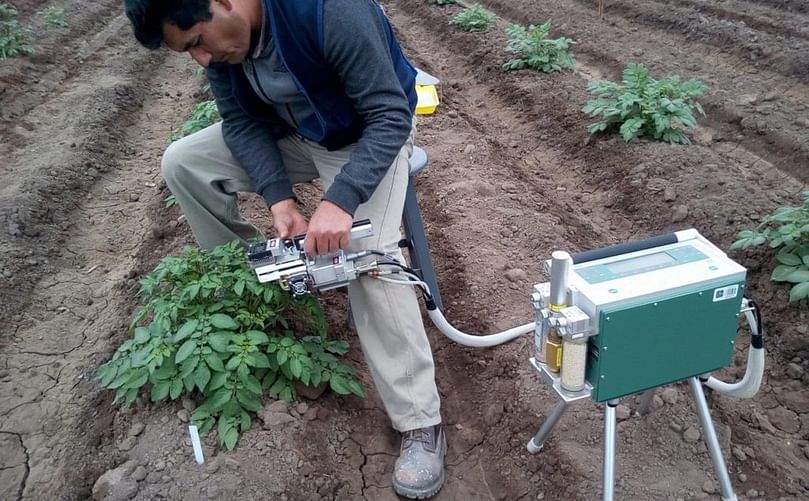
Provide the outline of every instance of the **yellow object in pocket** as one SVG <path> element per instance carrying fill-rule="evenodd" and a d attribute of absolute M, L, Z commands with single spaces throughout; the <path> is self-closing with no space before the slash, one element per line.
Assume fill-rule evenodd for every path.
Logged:
<path fill-rule="evenodd" d="M 435 110 L 439 103 L 438 95 L 436 90 L 435 85 L 415 85 L 418 97 L 416 109 L 416 114 L 421 115 L 428 115 L 434 113 Z"/>

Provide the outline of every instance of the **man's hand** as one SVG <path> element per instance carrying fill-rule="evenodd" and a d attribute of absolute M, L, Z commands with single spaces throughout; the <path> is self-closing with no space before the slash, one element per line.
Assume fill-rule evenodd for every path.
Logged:
<path fill-rule="evenodd" d="M 353 216 L 331 202 L 324 200 L 318 207 L 311 219 L 304 243 L 304 250 L 308 257 L 337 251 L 347 246 L 353 221 Z"/>
<path fill-rule="evenodd" d="M 298 211 L 295 200 L 291 199 L 286 199 L 275 203 L 270 208 L 273 218 L 273 226 L 279 237 L 283 239 L 290 238 L 307 232 L 307 223 L 302 214 Z"/>

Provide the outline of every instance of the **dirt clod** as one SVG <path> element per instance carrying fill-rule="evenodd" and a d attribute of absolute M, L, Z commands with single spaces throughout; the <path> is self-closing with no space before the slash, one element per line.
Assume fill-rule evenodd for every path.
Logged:
<path fill-rule="evenodd" d="M 801 425 L 796 413 L 781 406 L 779 406 L 766 411 L 767 416 L 772 425 L 782 431 L 789 433 L 795 433 L 800 429 Z"/>
<path fill-rule="evenodd" d="M 800 365 L 796 363 L 788 363 L 786 371 L 788 376 L 793 379 L 801 379 L 804 373 L 804 368 Z"/>
<path fill-rule="evenodd" d="M 138 466 L 133 472 L 131 475 L 132 479 L 136 480 L 137 481 L 143 481 L 148 476 L 148 472 L 146 468 L 142 466 Z"/>
<path fill-rule="evenodd" d="M 134 437 L 138 436 L 142 433 L 145 428 L 144 424 L 140 422 L 135 422 L 130 428 L 128 434 L 129 436 Z"/>
<path fill-rule="evenodd" d="M 679 395 L 677 389 L 673 387 L 666 387 L 660 392 L 660 396 L 665 403 L 671 405 L 676 405 L 678 401 Z"/>
<path fill-rule="evenodd" d="M 683 436 L 684 440 L 689 443 L 694 443 L 698 442 L 701 436 L 700 431 L 696 427 L 690 426 L 684 431 Z"/>
<path fill-rule="evenodd" d="M 137 481 L 128 477 L 137 466 L 136 461 L 127 461 L 127 462 L 113 469 L 109 470 L 100 476 L 93 485 L 92 492 L 93 500 L 98 501 L 114 501 L 131 499 L 138 491 Z"/>

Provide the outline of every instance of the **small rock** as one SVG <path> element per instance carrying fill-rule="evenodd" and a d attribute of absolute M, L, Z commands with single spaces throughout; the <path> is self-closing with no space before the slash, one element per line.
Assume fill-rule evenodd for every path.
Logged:
<path fill-rule="evenodd" d="M 674 207 L 671 220 L 674 224 L 675 223 L 683 221 L 687 218 L 688 214 L 688 207 L 685 205 L 678 205 Z"/>
<path fill-rule="evenodd" d="M 102 474 L 97 480 L 93 486 L 92 491 L 92 500 L 99 501 L 109 499 L 131 499 L 137 492 L 138 487 L 137 482 L 127 477 L 136 467 L 136 461 L 128 461 L 123 464 Z"/>
<path fill-rule="evenodd" d="M 317 419 L 318 415 L 318 409 L 314 407 L 310 407 L 303 416 L 304 420 L 309 421 L 313 421 Z"/>
<path fill-rule="evenodd" d="M 788 363 L 786 371 L 788 376 L 793 379 L 801 379 L 803 375 L 804 371 L 803 367 L 795 363 Z"/>
<path fill-rule="evenodd" d="M 751 489 L 747 491 L 746 496 L 749 498 L 757 498 L 759 495 L 758 491 L 754 489 Z"/>
<path fill-rule="evenodd" d="M 489 406 L 484 413 L 484 422 L 489 426 L 493 426 L 499 422 L 504 412 L 504 407 L 502 403 L 498 402 Z"/>
<path fill-rule="evenodd" d="M 128 436 L 133 437 L 138 436 L 142 433 L 145 428 L 144 424 L 139 422 L 135 422 L 131 427 L 128 433 Z"/>
<path fill-rule="evenodd" d="M 177 412 L 177 417 L 184 423 L 188 422 L 190 418 L 190 414 L 187 409 L 182 409 Z"/>
<path fill-rule="evenodd" d="M 746 106 L 754 104 L 757 102 L 757 96 L 754 94 L 744 94 L 738 96 L 736 102 L 737 106 Z"/>
<path fill-rule="evenodd" d="M 264 425 L 263 424 L 264 429 L 275 429 L 297 421 L 294 417 L 287 413 L 275 412 L 262 412 L 260 416 L 263 421 Z"/>
<path fill-rule="evenodd" d="M 158 461 L 154 463 L 153 468 L 156 471 L 161 471 L 165 469 L 166 465 L 165 461 L 161 460 L 158 460 Z"/>
<path fill-rule="evenodd" d="M 619 421 L 623 421 L 629 419 L 631 415 L 631 411 L 630 411 L 629 407 L 622 404 L 619 404 L 616 408 L 616 416 Z"/>
<path fill-rule="evenodd" d="M 678 433 L 682 432 L 682 427 L 680 424 L 673 422 L 669 424 L 669 427 L 674 431 Z"/>
<path fill-rule="evenodd" d="M 141 466 L 138 466 L 134 471 L 131 476 L 134 480 L 138 481 L 142 481 L 147 478 L 148 472 L 145 467 Z"/>
<path fill-rule="evenodd" d="M 670 387 L 666 387 L 668 388 L 664 388 L 660 394 L 661 397 L 664 402 L 671 405 L 675 405 L 678 401 L 679 395 L 676 388 Z"/>
<path fill-rule="evenodd" d="M 182 407 L 190 413 L 194 413 L 193 412 L 196 408 L 196 404 L 192 399 L 188 398 L 183 398 L 182 401 Z"/>
<path fill-rule="evenodd" d="M 732 453 L 737 460 L 740 461 L 744 461 L 747 459 L 747 455 L 744 452 L 740 447 L 733 447 L 732 449 Z"/>
<path fill-rule="evenodd" d="M 689 443 L 695 443 L 699 440 L 701 435 L 698 429 L 690 425 L 685 431 L 683 435 L 684 440 Z"/>
<path fill-rule="evenodd" d="M 716 490 L 715 486 L 713 481 L 709 480 L 705 480 L 702 486 L 703 491 L 708 494 L 714 494 Z"/>
<path fill-rule="evenodd" d="M 475 145 L 473 144 L 469 144 L 464 148 L 463 153 L 463 154 L 468 155 L 475 151 Z"/>
<path fill-rule="evenodd" d="M 754 411 L 754 418 L 760 429 L 764 431 L 768 432 L 772 434 L 776 434 L 777 433 L 775 428 L 769 420 L 767 416 Z"/>
<path fill-rule="evenodd" d="M 305 402 L 301 402 L 296 406 L 296 410 L 300 415 L 304 415 L 308 411 L 309 407 Z"/>
<path fill-rule="evenodd" d="M 669 202 L 670 202 L 674 201 L 677 197 L 677 195 L 674 188 L 670 186 L 668 186 L 664 189 L 664 193 L 663 197 L 664 201 Z"/>
<path fill-rule="evenodd" d="M 778 429 L 788 433 L 795 433 L 800 429 L 801 425 L 796 413 L 781 406 L 779 406 L 772 409 L 769 409 L 765 412 L 770 423 Z"/>
<path fill-rule="evenodd" d="M 631 51 L 632 55 L 637 57 L 642 56 L 644 52 L 642 49 L 638 48 L 633 48 Z"/>
<path fill-rule="evenodd" d="M 281 400 L 277 400 L 266 406 L 264 408 L 265 411 L 269 412 L 288 413 L 289 409 L 289 405 L 288 402 Z"/>
<path fill-rule="evenodd" d="M 128 198 L 130 202 L 136 202 L 139 200 L 140 196 L 139 194 L 134 193 L 130 193 Z"/>
<path fill-rule="evenodd" d="M 146 483 L 151 484 L 156 484 L 161 483 L 161 474 L 158 472 L 153 471 L 148 474 L 146 479 L 145 480 Z"/>
<path fill-rule="evenodd" d="M 743 483 L 745 483 L 746 482 L 748 478 L 746 474 L 744 473 L 740 473 L 738 477 L 740 482 Z"/>
<path fill-rule="evenodd" d="M 505 272 L 505 277 L 512 282 L 516 282 L 515 283 L 527 280 L 527 274 L 523 269 L 519 268 L 514 268 Z"/>
<path fill-rule="evenodd" d="M 211 461 L 206 464 L 205 470 L 208 474 L 212 474 L 216 473 L 219 469 L 219 465 L 220 466 L 218 461 Z"/>
<path fill-rule="evenodd" d="M 236 459 L 230 458 L 226 458 L 225 461 L 225 466 L 233 470 L 237 470 L 240 468 L 241 464 Z"/>
<path fill-rule="evenodd" d="M 118 449 L 122 451 L 128 451 L 132 449 L 136 443 L 137 440 L 136 437 L 128 436 L 117 445 Z"/>

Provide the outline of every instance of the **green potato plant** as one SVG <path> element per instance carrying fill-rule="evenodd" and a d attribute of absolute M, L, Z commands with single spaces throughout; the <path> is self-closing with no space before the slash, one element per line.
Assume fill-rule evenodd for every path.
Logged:
<path fill-rule="evenodd" d="M 502 65 L 505 71 L 532 69 L 548 73 L 573 68 L 575 64 L 575 59 L 568 51 L 569 46 L 575 43 L 572 39 L 563 37 L 555 39 L 548 39 L 551 27 L 551 19 L 539 26 L 530 25 L 526 27 L 515 24 L 508 25 L 505 30 L 509 40 L 506 47 L 506 51 L 517 56 Z"/>
<path fill-rule="evenodd" d="M 0 6 L 0 59 L 4 59 L 24 55 L 29 55 L 34 53 L 34 48 L 25 41 L 25 36 L 29 30 L 22 28 L 17 21 L 17 10 L 13 7 L 3 2 Z"/>
<path fill-rule="evenodd" d="M 204 129 L 222 119 L 221 118 L 214 99 L 197 103 L 193 108 L 191 117 L 179 127 L 173 130 L 170 136 L 169 142 L 173 142 L 181 138 Z"/>
<path fill-rule="evenodd" d="M 498 18 L 495 14 L 485 9 L 477 3 L 459 13 L 450 20 L 449 24 L 460 26 L 464 31 L 471 32 L 485 32 Z"/>
<path fill-rule="evenodd" d="M 208 251 L 187 247 L 179 257 L 167 257 L 148 275 L 141 280 L 141 294 L 144 303 L 129 324 L 133 336 L 120 346 L 109 361 L 98 368 L 97 375 L 101 385 L 115 391 L 114 402 L 132 403 L 144 387 L 153 401 L 174 400 L 184 395 L 201 397 L 201 404 L 190 417 L 203 433 L 216 426 L 220 442 L 228 449 L 234 448 L 240 435 L 251 427 L 251 414 L 261 408 L 261 397 L 266 394 L 285 401 L 295 398 L 295 383 L 313 387 L 327 383 L 336 394 L 364 396 L 364 388 L 355 378 L 352 369 L 338 360 L 348 349 L 347 342 L 327 339 L 325 317 L 314 297 L 295 299 L 275 284 L 260 284 L 247 264 L 244 248 L 236 241 Z"/>
<path fill-rule="evenodd" d="M 45 9 L 39 12 L 39 15 L 43 17 L 48 24 L 57 27 L 68 27 L 65 17 L 65 13 L 64 9 L 54 6 L 50 6 Z"/>
<path fill-rule="evenodd" d="M 803 193 L 804 201 L 802 205 L 797 207 L 782 207 L 777 209 L 771 214 L 765 217 L 755 230 L 746 230 L 740 231 L 735 242 L 731 246 L 730 250 L 742 250 L 767 243 L 773 249 L 781 248 L 776 257 L 779 264 L 775 267 L 771 276 L 771 280 L 777 282 L 786 282 L 794 284 L 791 288 L 789 296 L 790 303 L 809 297 L 809 191 Z"/>
<path fill-rule="evenodd" d="M 703 94 L 707 87 L 698 80 L 688 80 L 682 83 L 677 75 L 658 80 L 651 77 L 647 68 L 640 64 L 631 63 L 624 69 L 622 82 L 618 83 L 604 80 L 592 80 L 586 89 L 597 98 L 589 101 L 581 110 L 592 117 L 600 117 L 597 121 L 586 128 L 590 134 L 617 128 L 626 142 L 643 135 L 671 143 L 690 144 L 688 137 L 681 128 L 692 128 L 696 126 L 693 110 L 705 117 L 704 108 L 694 99 Z"/>

